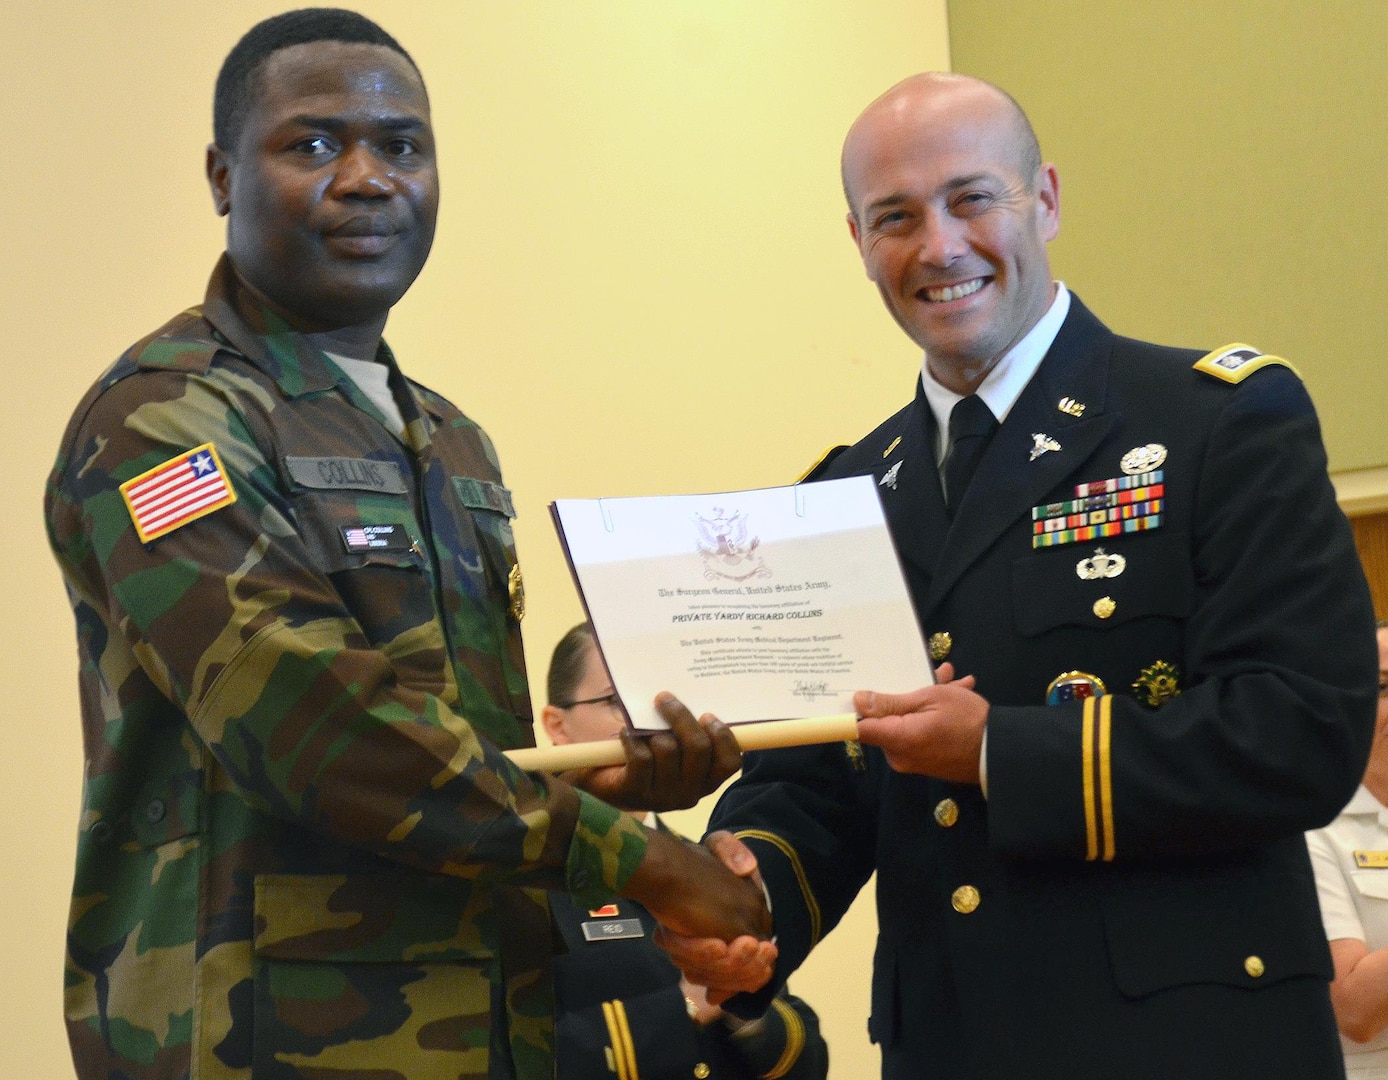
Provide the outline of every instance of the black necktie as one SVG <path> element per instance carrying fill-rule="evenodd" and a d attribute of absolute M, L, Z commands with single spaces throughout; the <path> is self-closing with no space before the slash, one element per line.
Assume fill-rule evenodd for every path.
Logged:
<path fill-rule="evenodd" d="M 946 502 L 951 516 L 957 511 L 970 481 L 998 423 L 986 404 L 975 394 L 957 401 L 951 412 L 949 423 L 950 449 L 945 463 L 944 474 Z"/>

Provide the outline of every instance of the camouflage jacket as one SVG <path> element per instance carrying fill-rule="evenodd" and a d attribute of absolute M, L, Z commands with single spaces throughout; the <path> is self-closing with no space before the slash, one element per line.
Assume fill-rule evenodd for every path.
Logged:
<path fill-rule="evenodd" d="M 503 1074 L 548 1078 L 552 1043 L 546 888 L 566 888 L 596 904 L 624 882 L 644 854 L 643 826 L 582 792 L 513 767 L 499 751 L 534 741 L 521 644 L 511 501 L 486 434 L 442 398 L 402 377 L 384 343 L 380 352 L 407 427 L 402 443 L 355 384 L 320 352 L 246 297 L 224 257 L 205 300 L 132 348 L 88 392 L 70 422 L 46 493 L 47 528 L 76 613 L 86 770 L 66 969 L 66 1014 L 80 1078 L 455 1078 Z"/>

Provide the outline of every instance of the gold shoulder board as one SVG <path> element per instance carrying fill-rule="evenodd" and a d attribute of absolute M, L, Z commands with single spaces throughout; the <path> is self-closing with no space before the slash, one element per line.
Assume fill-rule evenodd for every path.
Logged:
<path fill-rule="evenodd" d="M 1210 352 L 1192 365 L 1194 369 L 1229 383 L 1237 384 L 1264 367 L 1278 365 L 1286 367 L 1300 378 L 1300 372 L 1284 358 L 1259 352 L 1256 348 L 1242 343 L 1233 343 Z"/>
<path fill-rule="evenodd" d="M 808 469 L 807 469 L 793 482 L 798 484 L 814 479 L 839 453 L 848 449 L 848 445 L 834 445 L 826 448 Z"/>

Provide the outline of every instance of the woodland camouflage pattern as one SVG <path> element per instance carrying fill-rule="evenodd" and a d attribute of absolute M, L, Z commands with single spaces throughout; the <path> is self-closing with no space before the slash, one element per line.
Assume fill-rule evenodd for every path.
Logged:
<path fill-rule="evenodd" d="M 488 1075 L 490 999 L 504 995 L 510 1040 L 500 1040 L 519 1077 L 551 1076 L 550 932 L 543 888 L 570 888 L 591 907 L 622 885 L 644 854 L 643 826 L 582 792 L 515 769 L 498 751 L 534 742 L 519 627 L 509 610 L 507 579 L 515 564 L 510 502 L 487 436 L 445 400 L 403 379 L 384 345 L 380 350 L 407 425 L 405 446 L 386 430 L 376 409 L 323 354 L 239 294 L 225 257 L 214 273 L 206 301 L 130 349 L 84 398 L 69 425 L 46 494 L 46 520 L 77 619 L 86 776 L 66 968 L 66 1014 L 79 1077 L 381 1080 Z M 117 485 L 207 441 L 215 444 L 238 501 L 142 546 Z M 341 529 L 359 525 L 403 525 L 401 550 L 348 552 Z"/>

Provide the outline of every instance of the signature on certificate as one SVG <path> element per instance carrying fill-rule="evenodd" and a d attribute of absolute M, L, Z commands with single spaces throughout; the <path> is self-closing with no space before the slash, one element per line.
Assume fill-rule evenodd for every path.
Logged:
<path fill-rule="evenodd" d="M 812 701 L 820 697 L 831 696 L 832 692 L 829 688 L 827 681 L 817 681 L 795 680 L 792 695 Z"/>

